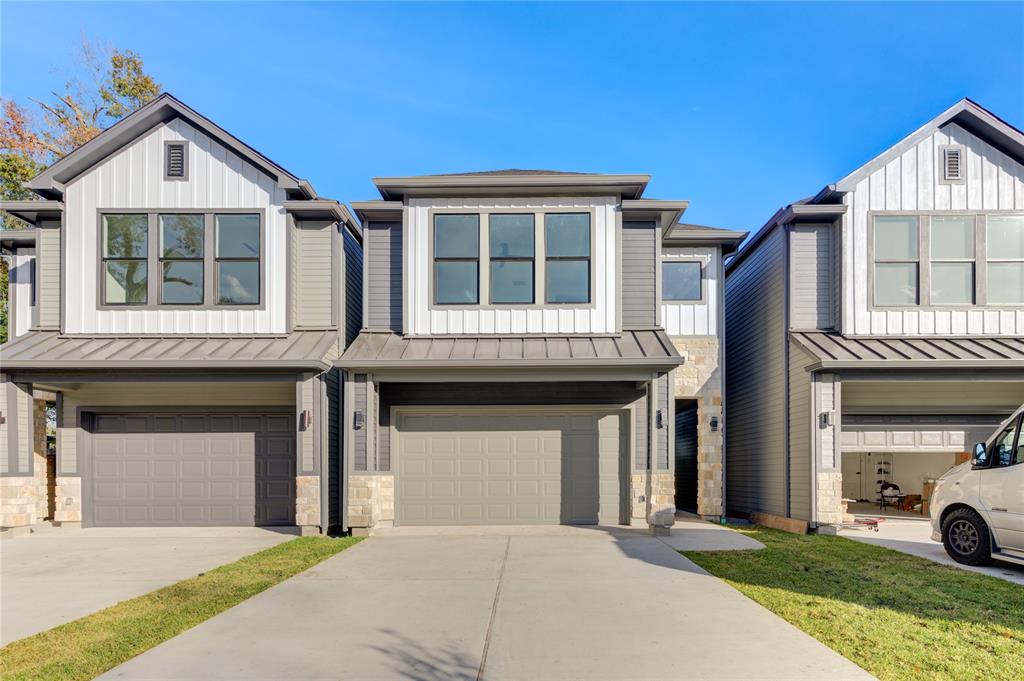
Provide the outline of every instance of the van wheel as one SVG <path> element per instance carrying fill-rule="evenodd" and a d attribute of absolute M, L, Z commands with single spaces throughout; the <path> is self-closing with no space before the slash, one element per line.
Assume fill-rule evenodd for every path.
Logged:
<path fill-rule="evenodd" d="M 943 543 L 947 554 L 957 562 L 968 565 L 979 566 L 991 563 L 991 541 L 989 529 L 979 514 L 970 508 L 961 508 L 953 511 L 943 520 L 942 529 Z"/>

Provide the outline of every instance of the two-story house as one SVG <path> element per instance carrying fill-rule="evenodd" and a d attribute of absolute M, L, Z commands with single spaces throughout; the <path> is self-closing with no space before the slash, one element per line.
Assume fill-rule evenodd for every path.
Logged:
<path fill-rule="evenodd" d="M 336 364 L 345 371 L 344 423 L 347 526 L 359 534 L 381 525 L 554 524 L 670 524 L 678 501 L 709 517 L 722 514 L 722 408 L 723 254 L 735 249 L 746 234 L 678 223 L 688 202 L 643 199 L 649 176 L 509 170 L 491 172 L 375 179 L 381 199 L 351 204 L 364 227 L 363 329 Z"/>
<path fill-rule="evenodd" d="M 909 501 L 906 510 L 924 510 L 931 481 L 959 461 L 1005 417 L 1024 401 L 1024 134 L 970 100 L 963 100 L 860 168 L 810 198 L 782 208 L 728 263 L 726 269 L 726 383 L 730 424 L 727 434 L 727 506 L 731 512 L 788 518 L 793 527 L 833 526 L 841 521 L 843 498 L 877 505 L 882 485 L 896 485 Z"/>
<path fill-rule="evenodd" d="M 0 527 L 19 527 L 50 519 L 60 524 L 157 526 L 200 525 L 297 525 L 316 532 L 341 523 L 337 487 L 340 459 L 340 373 L 332 364 L 360 327 L 361 230 L 342 204 L 319 197 L 311 186 L 171 96 L 165 93 L 46 169 L 27 184 L 39 200 L 2 202 L 2 209 L 32 228 L 3 233 L 2 244 L 11 261 L 11 338 L 0 350 L 0 487 L 3 493 Z M 56 458 L 46 474 L 46 402 L 56 406 Z"/>

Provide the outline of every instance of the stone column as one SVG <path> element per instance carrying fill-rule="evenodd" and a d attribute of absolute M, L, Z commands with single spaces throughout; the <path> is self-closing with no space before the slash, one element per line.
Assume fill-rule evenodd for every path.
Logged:
<path fill-rule="evenodd" d="M 80 526 L 82 519 L 82 481 L 80 477 L 58 476 L 56 480 L 55 493 L 56 497 L 54 522 L 61 526 Z"/>
<path fill-rule="evenodd" d="M 319 534 L 321 530 L 321 492 L 320 488 L 321 480 L 320 475 L 298 475 L 296 479 L 296 500 L 295 519 L 296 525 L 301 528 L 302 535 L 313 534 Z"/>
<path fill-rule="evenodd" d="M 697 498 L 698 514 L 703 518 L 718 521 L 724 513 L 723 500 L 723 450 L 724 446 L 723 379 L 719 364 L 720 354 L 720 343 L 717 337 L 705 337 L 683 338 L 673 338 L 674 345 L 686 362 L 675 371 L 675 399 L 696 399 L 698 407 L 698 430 L 697 434 L 698 480 Z M 717 430 L 712 430 L 712 419 L 718 422 Z"/>

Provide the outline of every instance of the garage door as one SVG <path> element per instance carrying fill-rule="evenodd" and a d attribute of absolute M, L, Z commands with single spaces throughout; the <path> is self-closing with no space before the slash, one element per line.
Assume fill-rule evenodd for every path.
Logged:
<path fill-rule="evenodd" d="M 96 414 L 91 421 L 91 471 L 85 509 L 96 526 L 206 526 L 229 525 L 294 525 L 295 491 L 295 423 L 292 414 L 185 413 L 181 414 Z"/>
<path fill-rule="evenodd" d="M 620 523 L 620 415 L 609 413 L 542 413 L 518 410 L 492 410 L 468 412 L 464 409 L 451 412 L 429 411 L 399 412 L 396 424 L 398 434 L 396 496 L 396 522 L 403 525 L 546 524 Z"/>

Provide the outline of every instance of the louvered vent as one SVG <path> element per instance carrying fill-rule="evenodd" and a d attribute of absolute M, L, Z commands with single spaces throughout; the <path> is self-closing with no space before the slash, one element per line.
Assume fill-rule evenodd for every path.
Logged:
<path fill-rule="evenodd" d="M 946 147 L 944 150 L 944 179 L 950 181 L 960 181 L 962 178 L 962 150 L 958 147 Z"/>
<path fill-rule="evenodd" d="M 166 145 L 166 178 L 186 178 L 186 151 L 184 143 L 170 143 Z"/>

